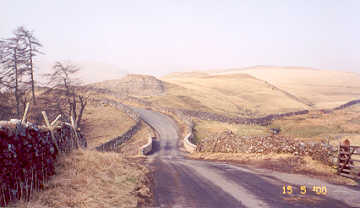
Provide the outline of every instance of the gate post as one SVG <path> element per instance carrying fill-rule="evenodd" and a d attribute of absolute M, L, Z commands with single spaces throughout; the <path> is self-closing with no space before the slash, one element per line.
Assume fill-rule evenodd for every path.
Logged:
<path fill-rule="evenodd" d="M 351 168 L 346 167 L 348 164 L 351 156 L 350 149 L 350 141 L 348 139 L 344 139 L 342 146 L 340 143 L 339 150 L 339 160 L 338 158 L 339 163 L 338 169 L 338 173 L 341 174 L 343 169 L 345 169 L 347 170 Z M 341 163 L 343 163 L 343 165 L 339 164 Z M 340 167 L 341 166 L 343 167 Z"/>

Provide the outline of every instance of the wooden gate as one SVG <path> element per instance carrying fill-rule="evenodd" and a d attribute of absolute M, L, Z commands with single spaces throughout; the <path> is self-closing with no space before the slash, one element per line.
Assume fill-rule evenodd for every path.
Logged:
<path fill-rule="evenodd" d="M 348 177 L 353 178 L 360 179 L 360 146 L 351 146 L 349 140 L 346 139 L 341 145 L 341 143 L 339 144 L 338 153 L 338 174 Z"/>

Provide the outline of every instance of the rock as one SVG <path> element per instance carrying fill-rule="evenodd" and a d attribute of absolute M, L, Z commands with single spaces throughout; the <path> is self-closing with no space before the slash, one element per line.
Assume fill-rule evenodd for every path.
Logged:
<path fill-rule="evenodd" d="M 102 89 L 107 89 L 115 92 L 115 91 L 119 94 L 124 95 L 147 96 L 154 96 L 164 94 L 165 90 L 164 86 L 161 80 L 159 80 L 153 76 L 146 75 L 142 75 L 130 74 L 121 79 L 115 80 L 110 80 L 94 84 L 93 83 L 94 87 Z"/>
<path fill-rule="evenodd" d="M 10 121 L 9 122 L 13 124 L 16 124 L 22 121 L 18 119 L 10 119 Z"/>

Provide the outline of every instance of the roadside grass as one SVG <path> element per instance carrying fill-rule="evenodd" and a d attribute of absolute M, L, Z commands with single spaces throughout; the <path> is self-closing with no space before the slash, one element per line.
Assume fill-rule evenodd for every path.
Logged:
<path fill-rule="evenodd" d="M 121 135 L 126 132 L 129 128 L 135 124 L 135 121 L 132 119 L 125 113 L 111 106 L 97 106 L 90 104 L 86 107 L 84 112 L 83 119 L 83 124 L 81 130 L 88 142 L 88 148 L 91 149 L 116 137 Z"/>
<path fill-rule="evenodd" d="M 144 161 L 140 158 L 127 159 L 116 153 L 103 153 L 91 150 L 76 150 L 68 155 L 64 155 L 58 160 L 58 164 L 56 170 L 57 174 L 45 185 L 45 189 L 41 192 L 35 194 L 33 198 L 30 202 L 19 201 L 16 205 L 18 207 L 83 207 L 93 208 L 102 207 L 141 207 L 146 205 L 151 197 L 151 193 L 148 187 L 150 182 L 146 175 L 150 172 L 142 165 Z"/>
<path fill-rule="evenodd" d="M 198 142 L 203 139 L 207 137 L 217 133 L 222 132 L 225 130 L 230 130 L 237 135 L 246 136 L 265 136 L 270 135 L 270 132 L 268 128 L 263 126 L 255 125 L 233 124 L 226 123 L 215 121 L 211 121 L 196 119 L 194 119 L 195 126 L 194 131 L 195 138 L 195 142 Z"/>
<path fill-rule="evenodd" d="M 328 166 L 318 161 L 313 160 L 310 156 L 303 157 L 299 156 L 295 156 L 291 154 L 278 154 L 274 153 L 270 154 L 241 153 L 200 153 L 196 152 L 188 155 L 189 158 L 194 159 L 200 159 L 214 161 L 225 161 L 237 164 L 249 165 L 251 167 L 268 169 L 281 172 L 294 173 L 305 175 L 318 178 L 329 182 L 334 184 L 338 184 L 353 185 L 353 186 L 360 185 L 359 183 L 351 179 L 336 175 L 336 168 Z"/>
<path fill-rule="evenodd" d="M 139 154 L 139 148 L 147 143 L 148 141 L 149 136 L 154 136 L 153 130 L 148 126 L 145 122 L 141 121 L 141 127 L 132 138 L 128 141 L 118 146 L 116 150 L 115 151 L 124 157 L 138 156 Z"/>
<path fill-rule="evenodd" d="M 83 115 L 81 130 L 88 142 L 88 148 L 85 150 L 76 150 L 68 154 L 62 155 L 57 162 L 56 167 L 56 175 L 51 178 L 42 191 L 35 193 L 33 199 L 29 202 L 20 201 L 15 204 L 16 207 L 99 207 L 145 207 L 150 203 L 151 197 L 150 189 L 151 183 L 146 175 L 150 172 L 144 165 L 143 157 L 126 157 L 118 153 L 104 153 L 93 150 L 92 149 L 99 145 L 125 133 L 135 122 L 126 114 L 112 106 L 108 105 L 104 105 L 98 106 L 91 102 L 88 102 Z M 115 99 L 114 96 L 99 93 L 92 91 L 81 91 L 82 94 L 99 99 L 106 98 Z M 47 110 L 46 106 L 42 104 L 41 100 L 44 95 L 39 92 L 38 106 L 30 111 L 30 115 L 40 110 Z M 50 119 L 58 114 L 54 113 L 49 113 Z M 134 143 L 133 148 L 142 144 Z"/>

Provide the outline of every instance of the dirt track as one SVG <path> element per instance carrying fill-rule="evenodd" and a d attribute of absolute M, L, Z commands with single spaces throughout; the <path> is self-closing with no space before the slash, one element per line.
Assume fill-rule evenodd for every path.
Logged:
<path fill-rule="evenodd" d="M 154 170 L 154 202 L 153 207 L 193 207 L 199 208 L 212 207 L 216 208 L 223 207 L 322 207 L 360 207 L 360 188 L 355 188 L 330 184 L 319 180 L 300 175 L 281 173 L 273 171 L 261 169 L 253 169 L 248 167 L 231 165 L 226 163 L 191 160 L 184 157 L 185 153 L 179 150 L 181 140 L 178 137 L 176 123 L 171 119 L 163 114 L 143 109 L 134 109 L 141 115 L 142 119 L 151 125 L 158 133 L 159 138 L 154 144 L 154 152 L 149 158 L 150 165 Z M 312 186 L 326 186 L 327 191 L 326 195 L 319 195 L 312 191 Z M 293 186 L 293 194 L 284 194 L 282 188 L 285 184 Z M 307 188 L 306 194 L 301 195 L 299 187 L 304 184 Z"/>

